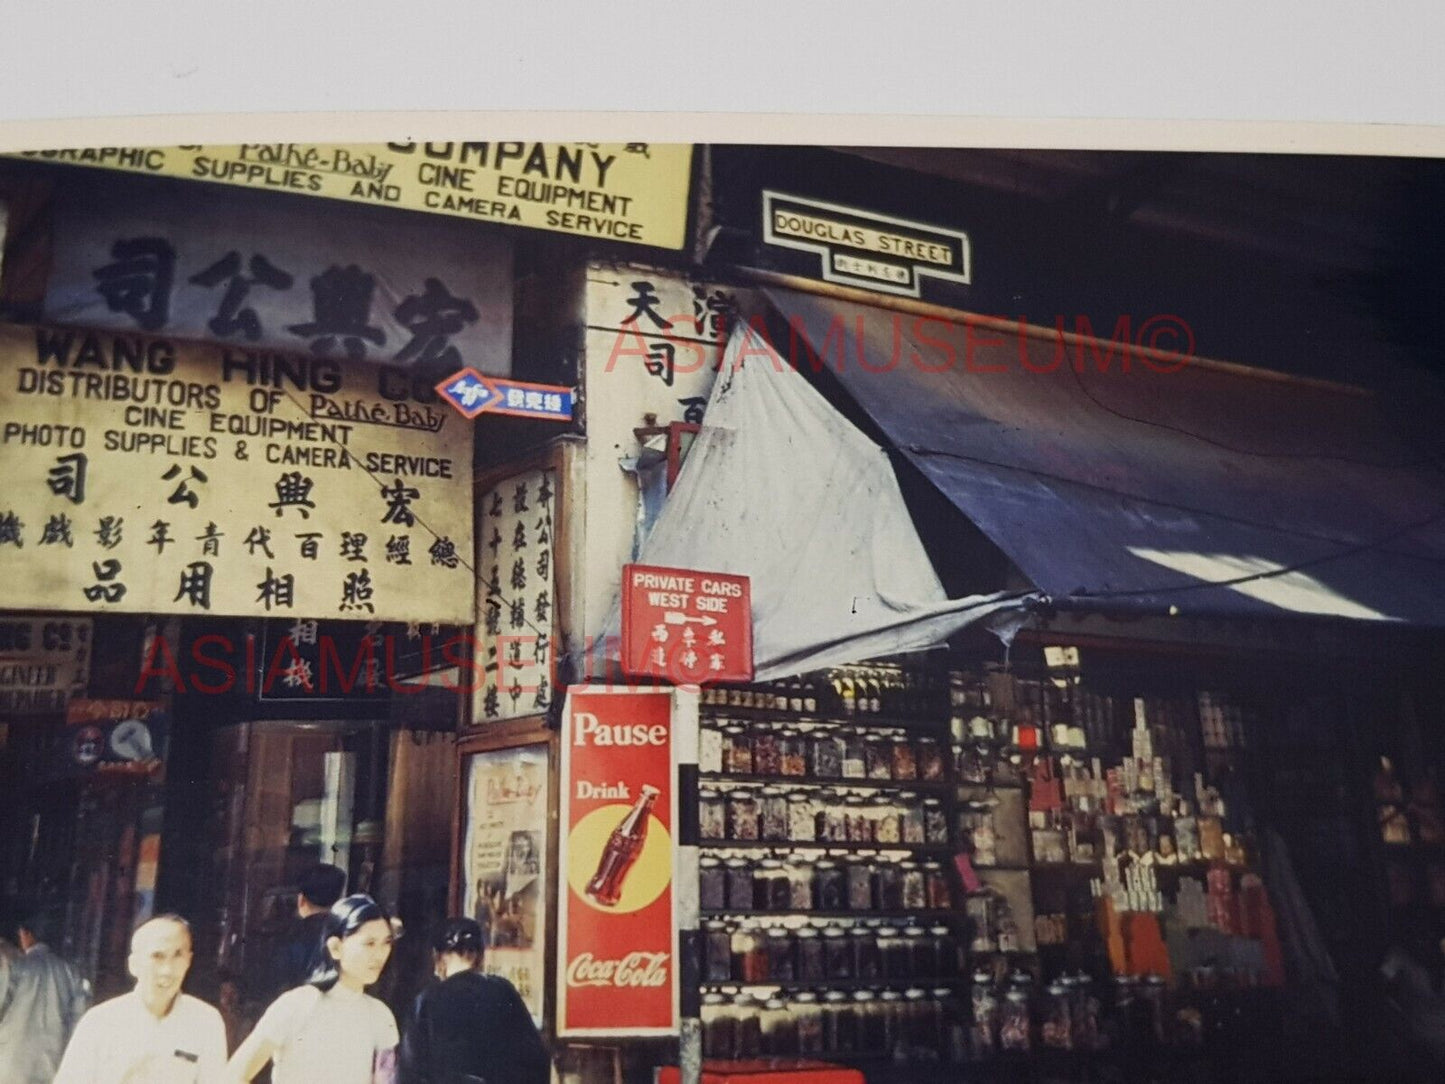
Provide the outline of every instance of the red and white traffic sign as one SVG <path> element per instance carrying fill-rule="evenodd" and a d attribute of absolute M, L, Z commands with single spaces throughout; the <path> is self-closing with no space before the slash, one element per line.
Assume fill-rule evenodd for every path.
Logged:
<path fill-rule="evenodd" d="M 754 675 L 749 577 L 728 574 L 633 564 L 623 567 L 622 618 L 622 670 L 628 677 L 650 677 L 677 685 L 751 681 Z"/>

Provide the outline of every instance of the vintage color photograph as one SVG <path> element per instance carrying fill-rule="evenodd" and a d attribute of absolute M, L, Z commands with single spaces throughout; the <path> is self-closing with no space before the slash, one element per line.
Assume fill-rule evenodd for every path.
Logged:
<path fill-rule="evenodd" d="M 755 142 L 455 141 L 35 147 L 0 157 L 0 1081 L 14 1084 L 872 1084 L 1438 1080 L 1445 1071 L 1445 478 L 1445 376 L 1431 313 L 1445 286 L 1445 161 L 1404 155 Z"/>

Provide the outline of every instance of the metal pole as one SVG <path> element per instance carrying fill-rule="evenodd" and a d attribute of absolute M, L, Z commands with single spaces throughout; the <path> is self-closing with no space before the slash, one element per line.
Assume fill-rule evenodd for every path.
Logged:
<path fill-rule="evenodd" d="M 675 897 L 679 932 L 678 956 L 680 1027 L 679 1043 L 681 1084 L 701 1084 L 702 1060 L 702 1036 L 700 1014 L 701 959 L 699 930 L 700 912 L 698 855 L 699 832 L 698 797 L 699 692 L 694 686 L 675 690 L 674 737 L 678 761 L 679 854 L 676 869 Z"/>

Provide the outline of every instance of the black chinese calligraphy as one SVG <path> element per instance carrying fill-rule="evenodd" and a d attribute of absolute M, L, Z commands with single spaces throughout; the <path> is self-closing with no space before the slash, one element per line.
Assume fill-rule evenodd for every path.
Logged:
<path fill-rule="evenodd" d="M 55 466 L 48 471 L 47 483 L 52 493 L 65 498 L 78 505 L 84 502 L 86 489 L 87 457 L 85 453 L 78 452 L 57 457 Z"/>
<path fill-rule="evenodd" d="M 262 603 L 268 612 L 274 605 L 290 608 L 294 605 L 295 595 L 294 574 L 286 574 L 280 577 L 275 576 L 271 567 L 267 565 L 265 577 L 257 586 L 258 592 L 257 601 Z"/>
<path fill-rule="evenodd" d="M 410 535 L 395 535 L 388 539 L 385 545 L 385 558 L 387 562 L 399 565 L 411 565 L 410 550 Z"/>
<path fill-rule="evenodd" d="M 253 286 L 262 286 L 279 291 L 290 289 L 293 283 L 292 275 L 274 266 L 264 255 L 252 254 L 249 263 L 249 276 L 242 273 L 241 253 L 233 250 L 188 280 L 193 284 L 211 288 L 227 283 L 217 313 L 207 323 L 207 327 L 219 338 L 230 338 L 239 332 L 247 341 L 258 341 L 263 333 L 260 320 L 253 307 L 242 307 Z"/>
<path fill-rule="evenodd" d="M 62 544 L 69 548 L 73 548 L 74 543 L 72 531 L 72 523 L 68 516 L 61 514 L 53 514 L 49 518 L 43 530 L 39 545 L 49 545 Z"/>
<path fill-rule="evenodd" d="M 156 520 L 151 526 L 152 533 L 146 544 L 156 546 L 158 555 L 163 554 L 166 545 L 176 541 L 169 533 L 170 524 L 165 521 Z"/>
<path fill-rule="evenodd" d="M 23 535 L 24 523 L 12 509 L 0 514 L 0 545 L 11 544 L 18 548 L 23 548 Z"/>
<path fill-rule="evenodd" d="M 636 324 L 644 316 L 658 329 L 669 329 L 673 326 L 670 320 L 661 315 L 656 308 L 661 300 L 653 283 L 645 280 L 632 282 L 633 294 L 625 300 L 631 308 L 631 313 L 620 321 L 622 325 Z"/>
<path fill-rule="evenodd" d="M 123 569 L 119 560 L 113 558 L 100 562 L 92 562 L 92 571 L 97 583 L 82 589 L 83 596 L 90 602 L 102 602 L 115 603 L 121 601 L 126 592 L 126 586 L 118 580 Z"/>
<path fill-rule="evenodd" d="M 374 590 L 368 568 L 356 572 L 348 573 L 343 582 L 342 591 L 342 599 L 338 609 L 343 612 L 362 611 L 375 613 L 373 600 Z"/>
<path fill-rule="evenodd" d="M 341 540 L 340 555 L 345 560 L 356 562 L 366 562 L 365 547 L 368 537 L 365 533 L 343 531 Z"/>
<path fill-rule="evenodd" d="M 195 537 L 202 543 L 202 556 L 218 556 L 220 552 L 220 540 L 224 535 L 214 522 L 210 522 L 202 534 Z"/>
<path fill-rule="evenodd" d="M 207 561 L 196 561 L 187 565 L 181 574 L 177 593 L 172 601 L 186 600 L 191 606 L 209 610 L 210 604 L 211 583 L 215 568 Z"/>
<path fill-rule="evenodd" d="M 124 517 L 104 516 L 100 520 L 95 532 L 99 545 L 106 549 L 113 549 L 120 545 L 123 538 Z"/>
<path fill-rule="evenodd" d="M 321 532 L 307 532 L 294 535 L 300 542 L 300 556 L 307 560 L 317 560 L 319 556 L 319 541 L 322 537 Z"/>
<path fill-rule="evenodd" d="M 175 504 L 185 503 L 194 510 L 199 502 L 199 495 L 190 489 L 190 484 L 194 482 L 204 484 L 209 480 L 207 474 L 193 466 L 189 466 L 189 477 L 182 479 L 168 498 L 168 503 Z M 180 477 L 183 472 L 180 464 L 174 464 L 161 476 L 163 480 L 170 481 Z"/>
<path fill-rule="evenodd" d="M 698 396 L 678 399 L 677 401 L 684 409 L 682 421 L 687 424 L 701 424 L 704 418 L 707 401 L 705 397 Z"/>
<path fill-rule="evenodd" d="M 437 538 L 428 551 L 433 565 L 445 567 L 449 569 L 457 568 L 460 562 L 460 556 L 457 552 L 455 544 L 450 538 L 443 536 Z"/>
<path fill-rule="evenodd" d="M 142 330 L 154 332 L 164 328 L 168 322 L 176 256 L 175 249 L 164 239 L 155 236 L 116 240 L 110 251 L 113 262 L 93 271 L 98 289 L 110 311 L 129 315 Z"/>
<path fill-rule="evenodd" d="M 242 543 L 247 546 L 249 555 L 254 557 L 258 548 L 271 560 L 275 560 L 275 555 L 270 548 L 271 531 L 259 525 L 253 527 Z"/>
<path fill-rule="evenodd" d="M 414 526 L 416 521 L 415 516 L 410 507 L 411 503 L 420 498 L 420 491 L 414 487 L 405 486 L 401 479 L 396 478 L 393 487 L 381 486 L 381 496 L 387 504 L 387 509 L 381 520 L 382 523 L 391 523 L 403 526 Z"/>
<path fill-rule="evenodd" d="M 358 361 L 365 357 L 367 341 L 379 346 L 385 343 L 385 332 L 368 324 L 376 279 L 355 265 L 345 267 L 333 266 L 309 281 L 313 297 L 313 321 L 303 324 L 289 325 L 287 330 L 300 337 L 310 339 L 310 349 L 314 354 L 327 355 L 333 349 L 339 338 L 348 357 Z"/>
<path fill-rule="evenodd" d="M 294 508 L 299 511 L 303 519 L 309 519 L 309 514 L 316 506 L 309 496 L 315 482 L 309 477 L 303 476 L 299 471 L 283 472 L 274 484 L 278 499 L 267 506 L 275 510 L 276 517 L 280 517 L 285 509 Z"/>
<path fill-rule="evenodd" d="M 407 297 L 394 312 L 397 322 L 411 334 L 411 338 L 393 358 L 399 362 L 414 361 L 419 365 L 452 371 L 464 364 L 460 353 L 449 339 L 479 318 L 474 304 L 468 300 L 454 297 L 438 279 L 428 277 L 425 281 L 423 294 Z"/>

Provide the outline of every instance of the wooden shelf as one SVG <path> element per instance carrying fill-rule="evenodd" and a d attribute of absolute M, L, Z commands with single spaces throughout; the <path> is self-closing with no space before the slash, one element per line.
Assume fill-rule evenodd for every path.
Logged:
<path fill-rule="evenodd" d="M 851 779 L 822 779 L 791 776 L 777 776 L 720 772 L 701 772 L 699 776 L 700 786 L 708 783 L 757 784 L 788 789 L 796 788 L 842 790 L 850 789 L 881 790 L 900 792 L 915 792 L 925 795 L 946 795 L 951 785 L 946 781 Z"/>
<path fill-rule="evenodd" d="M 699 913 L 703 919 L 734 918 L 814 918 L 836 920 L 862 921 L 872 919 L 897 920 L 924 920 L 931 921 L 968 918 L 962 911 L 950 909 L 828 911 L 793 909 L 789 910 L 723 909 L 703 909 Z"/>
<path fill-rule="evenodd" d="M 917 844 L 870 843 L 848 842 L 757 841 L 706 840 L 699 843 L 699 849 L 707 851 L 736 850 L 770 850 L 792 852 L 812 852 L 835 851 L 850 853 L 906 853 L 937 857 L 954 853 L 954 846 L 946 844 L 921 845 Z"/>

